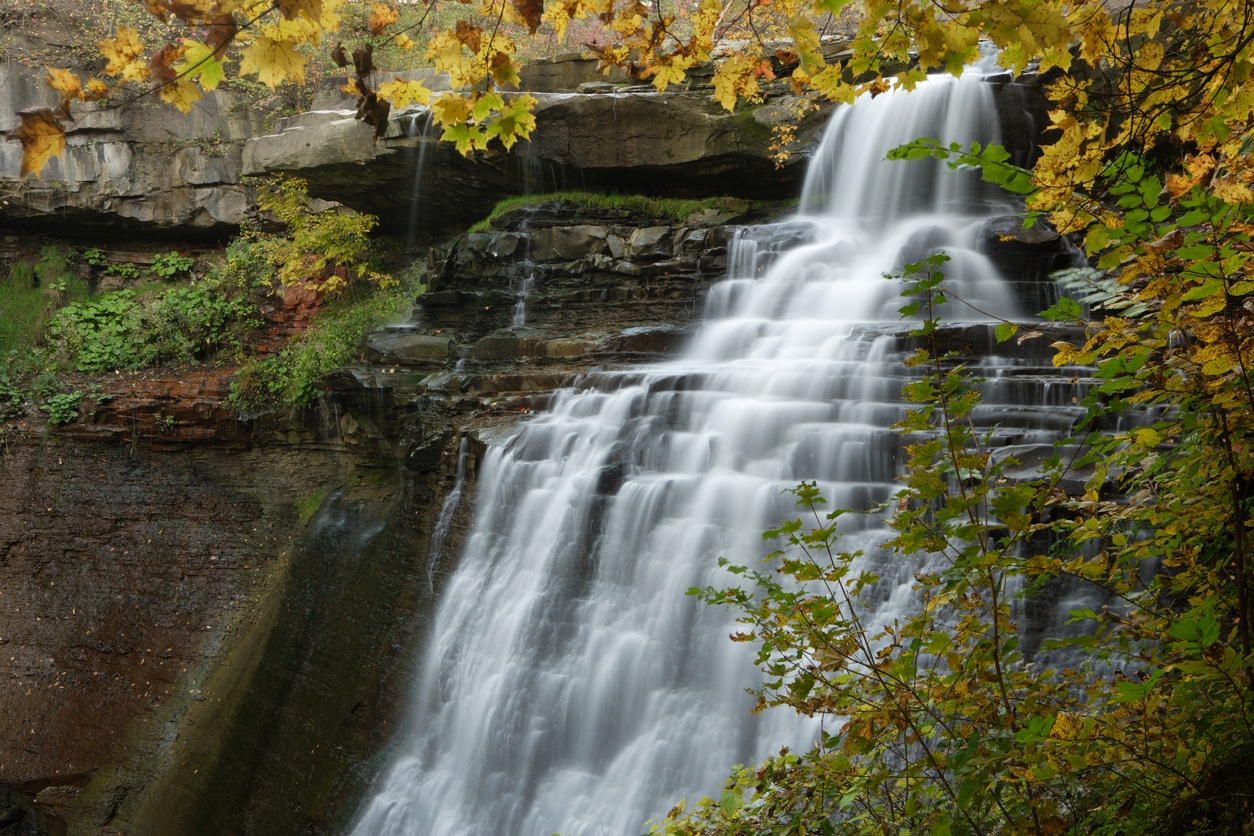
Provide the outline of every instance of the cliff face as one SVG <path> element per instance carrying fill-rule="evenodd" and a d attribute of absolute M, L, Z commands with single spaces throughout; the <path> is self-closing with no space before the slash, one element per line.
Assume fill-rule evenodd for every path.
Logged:
<path fill-rule="evenodd" d="M 186 115 L 146 97 L 128 103 L 103 107 L 94 102 L 74 103 L 64 156 L 51 160 L 39 179 L 19 177 L 22 146 L 10 133 L 20 124 L 15 111 L 33 107 L 56 107 L 58 94 L 46 85 L 46 73 L 11 60 L 0 64 L 0 208 L 0 230 L 89 235 L 105 231 L 202 238 L 230 236 L 253 207 L 253 197 L 239 181 L 242 141 L 262 133 L 262 118 L 224 91 L 211 92 Z"/>

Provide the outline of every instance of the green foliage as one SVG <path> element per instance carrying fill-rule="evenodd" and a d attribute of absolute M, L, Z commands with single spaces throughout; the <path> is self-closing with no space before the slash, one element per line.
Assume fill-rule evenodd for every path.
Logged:
<path fill-rule="evenodd" d="M 49 326 L 50 340 L 57 354 L 73 363 L 77 370 L 92 373 L 104 373 L 121 369 L 136 369 L 165 362 L 190 363 L 206 359 L 211 353 L 238 348 L 240 331 L 248 327 L 255 310 L 246 298 L 231 298 L 210 282 L 176 287 L 154 294 L 138 294 L 130 290 L 119 290 L 92 301 L 69 305 L 61 310 Z"/>
<path fill-rule="evenodd" d="M 375 289 L 359 301 L 342 297 L 325 307 L 308 330 L 294 337 L 278 355 L 246 362 L 232 383 L 231 403 L 243 413 L 254 413 L 278 410 L 293 412 L 312 404 L 317 392 L 313 382 L 319 377 L 354 360 L 364 334 L 373 327 L 403 318 L 411 312 L 415 296 L 423 291 L 425 273 L 418 269 L 411 269 L 397 281 Z"/>
<path fill-rule="evenodd" d="M 749 630 L 732 638 L 760 643 L 758 661 L 766 675 L 758 703 L 831 718 L 813 752 L 782 754 L 755 768 L 737 768 L 721 798 L 674 810 L 655 830 L 670 834 L 925 834 L 1202 833 L 1237 832 L 1250 820 L 1248 774 L 1254 755 L 1254 658 L 1244 633 L 1248 605 L 1237 579 L 1245 568 L 1248 499 L 1238 488 L 1249 449 L 1244 416 L 1220 413 L 1214 398 L 1168 397 L 1199 373 L 1176 360 L 1188 351 L 1149 321 L 1077 352 L 1080 361 L 1097 364 L 1102 385 L 1086 400 L 1092 425 L 1130 398 L 1173 405 L 1166 418 L 1115 436 L 1090 433 L 1070 442 L 1087 451 L 1080 461 L 1047 460 L 1045 477 L 1027 482 L 1007 478 L 1015 459 L 996 456 L 968 419 L 981 398 L 956 357 L 921 348 L 909 364 L 928 372 L 903 390 L 913 408 L 896 429 L 907 437 L 908 464 L 890 523 L 895 534 L 886 546 L 914 568 L 918 613 L 883 627 L 865 623 L 866 595 L 879 579 L 859 568 L 861 555 L 840 550 L 839 511 L 823 514 L 816 486 L 804 484 L 794 491 L 804 515 L 764 535 L 785 545 L 767 558 L 770 568 L 726 567 L 751 586 L 692 590 L 708 602 L 736 606 Z M 1022 651 L 1015 598 L 1060 578 L 1105 589 L 1111 607 L 1071 612 L 1087 632 L 1043 647 L 1080 653 L 1080 666 L 1043 671 Z M 905 269 L 915 276 L 909 292 L 920 297 L 902 312 L 924 317 L 914 336 L 930 339 L 945 297 L 942 255 Z M 1095 469 L 1081 497 L 1064 494 L 1059 477 L 1071 465 Z M 1123 501 L 1102 496 L 1103 486 L 1122 477 Z M 1061 547 L 1041 555 L 1040 544 L 1061 538 Z"/>
<path fill-rule="evenodd" d="M 151 267 L 151 272 L 160 277 L 168 279 L 178 274 L 190 271 L 195 263 L 195 259 L 187 256 L 183 256 L 175 252 L 169 252 L 156 256 Z"/>
<path fill-rule="evenodd" d="M 83 252 L 82 255 L 85 262 L 92 267 L 98 267 L 107 263 L 107 258 L 104 253 L 97 249 L 88 249 Z"/>
<path fill-rule="evenodd" d="M 471 227 L 469 231 L 474 232 L 488 228 L 494 219 L 511 210 L 559 201 L 569 202 L 583 207 L 606 209 L 627 209 L 683 222 L 692 215 L 712 209 L 722 213 L 741 214 L 761 204 L 730 197 L 718 197 L 699 199 L 660 198 L 636 195 L 603 194 L 579 191 L 563 191 L 539 195 L 526 195 L 507 198 L 497 203 L 489 215 Z"/>
<path fill-rule="evenodd" d="M 82 392 L 74 391 L 49 396 L 46 403 L 39 407 L 49 413 L 49 422 L 53 425 L 61 425 L 70 423 L 78 418 L 79 409 L 83 396 Z"/>
<path fill-rule="evenodd" d="M 42 339 L 49 318 L 58 306 L 74 300 L 87 298 L 89 292 L 86 284 L 69 270 L 67 256 L 56 247 L 46 246 L 41 249 L 39 260 L 33 262 L 22 260 L 14 263 L 7 277 L 0 281 L 0 351 L 32 348 Z"/>

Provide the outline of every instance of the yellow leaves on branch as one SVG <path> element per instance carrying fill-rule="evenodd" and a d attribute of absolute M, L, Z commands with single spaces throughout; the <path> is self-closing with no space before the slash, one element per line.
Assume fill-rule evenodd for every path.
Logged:
<path fill-rule="evenodd" d="M 379 97 L 389 100 L 394 108 L 403 108 L 415 101 L 423 105 L 428 105 L 432 93 L 419 81 L 405 81 L 394 77 L 394 81 L 381 84 L 376 92 Z"/>
<path fill-rule="evenodd" d="M 141 58 L 144 52 L 144 45 L 135 29 L 124 25 L 118 27 L 115 38 L 102 41 L 98 44 L 99 51 L 108 61 L 104 71 L 108 75 L 122 76 L 124 80 L 141 82 L 147 79 L 148 73 L 146 64 Z"/>
<path fill-rule="evenodd" d="M 508 150 L 520 139 L 528 139 L 535 126 L 535 118 L 531 111 L 538 101 L 528 94 L 518 94 L 507 97 L 497 92 L 473 93 L 465 96 L 455 92 L 445 92 L 430 102 L 431 115 L 444 127 L 441 139 L 454 142 L 460 154 L 468 154 L 475 150 L 486 150 L 490 141 L 496 137 Z"/>
<path fill-rule="evenodd" d="M 258 80 L 273 89 L 286 80 L 291 80 L 299 84 L 304 82 L 304 70 L 305 58 L 295 51 L 295 42 L 288 40 L 275 40 L 261 36 L 243 51 L 240 67 L 241 74 L 257 74 Z"/>
<path fill-rule="evenodd" d="M 755 73 L 759 62 L 745 54 L 725 60 L 718 68 L 713 78 L 714 97 L 728 112 L 733 111 L 738 97 L 750 97 L 759 94 L 759 87 Z"/>

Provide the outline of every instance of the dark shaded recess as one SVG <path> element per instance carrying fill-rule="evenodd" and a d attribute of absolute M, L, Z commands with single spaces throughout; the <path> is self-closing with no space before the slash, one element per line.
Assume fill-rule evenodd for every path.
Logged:
<path fill-rule="evenodd" d="M 386 499 L 354 499 L 340 493 L 325 500 L 295 554 L 273 629 L 266 640 L 263 659 L 241 709 L 226 730 L 219 759 L 208 768 L 203 787 L 180 822 L 172 823 L 171 833 L 270 836 L 335 832 L 346 826 L 373 770 L 360 771 L 363 763 L 391 737 L 408 690 L 414 659 L 413 644 L 430 620 L 434 596 L 428 582 L 424 540 L 409 522 L 418 509 L 433 501 L 430 486 L 415 484 L 405 477 L 398 494 Z"/>

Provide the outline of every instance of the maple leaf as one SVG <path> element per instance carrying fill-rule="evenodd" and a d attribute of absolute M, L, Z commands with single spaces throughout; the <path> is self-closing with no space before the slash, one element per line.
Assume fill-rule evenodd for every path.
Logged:
<path fill-rule="evenodd" d="M 535 34 L 542 20 L 543 14 L 543 5 L 542 0 L 510 0 L 510 4 L 525 25 L 529 27 L 531 34 Z"/>
<path fill-rule="evenodd" d="M 86 96 L 82 90 L 80 80 L 74 73 L 64 70 L 49 67 L 45 67 L 49 75 L 47 82 L 48 86 L 60 92 L 66 101 L 72 101 L 76 99 L 86 100 Z"/>
<path fill-rule="evenodd" d="M 499 85 L 504 86 L 519 85 L 521 81 L 519 66 L 507 52 L 493 52 L 489 60 L 490 72 L 493 80 Z"/>
<path fill-rule="evenodd" d="M 163 102 L 173 104 L 181 111 L 186 113 L 190 111 L 194 103 L 202 98 L 201 90 L 194 84 L 190 82 L 185 78 L 180 78 L 159 88 L 156 92 Z"/>
<path fill-rule="evenodd" d="M 234 39 L 238 30 L 236 19 L 230 14 L 224 14 L 213 18 L 207 22 L 208 35 L 204 44 L 214 50 L 215 58 L 220 60 L 224 57 L 226 48 Z"/>
<path fill-rule="evenodd" d="M 87 91 L 91 98 L 96 99 L 102 99 L 108 97 L 108 88 L 106 84 L 98 79 L 88 79 Z"/>
<path fill-rule="evenodd" d="M 450 92 L 444 92 L 439 98 L 434 100 L 431 105 L 431 113 L 441 124 L 446 126 L 464 123 L 469 119 L 473 102 L 456 93 Z"/>
<path fill-rule="evenodd" d="M 527 93 L 514 97 L 509 104 L 499 108 L 498 116 L 488 128 L 489 137 L 495 136 L 501 140 L 507 150 L 511 148 L 518 139 L 527 139 L 535 127 L 536 121 L 532 110 L 538 101 Z"/>
<path fill-rule="evenodd" d="M 184 62 L 173 68 L 187 79 L 197 81 L 202 89 L 206 91 L 214 90 L 225 78 L 223 64 L 214 57 L 215 53 L 212 47 L 196 42 L 188 42 L 183 49 Z"/>
<path fill-rule="evenodd" d="M 469 155 L 472 150 L 486 150 L 490 138 L 481 127 L 467 125 L 464 121 L 446 127 L 440 139 L 454 142 L 459 153 Z"/>
<path fill-rule="evenodd" d="M 295 19 L 299 16 L 303 16 L 312 22 L 318 23 L 323 14 L 323 0 L 277 0 L 277 4 L 286 19 L 291 20 Z"/>
<path fill-rule="evenodd" d="M 481 46 L 481 42 L 482 28 L 475 26 L 464 20 L 458 20 L 455 26 L 454 33 L 454 37 L 463 44 L 473 53 L 479 53 Z"/>
<path fill-rule="evenodd" d="M 371 3 L 371 11 L 369 17 L 368 26 L 371 33 L 376 35 L 381 33 L 386 27 L 396 22 L 399 18 L 398 10 L 382 3 Z"/>
<path fill-rule="evenodd" d="M 734 110 L 738 95 L 749 96 L 757 94 L 759 87 L 753 72 L 756 65 L 754 59 L 744 54 L 726 60 L 718 68 L 713 78 L 714 98 L 729 112 Z"/>
<path fill-rule="evenodd" d="M 413 40 L 406 33 L 401 33 L 394 38 L 394 44 L 399 48 L 406 51 L 411 50 L 415 45 Z"/>
<path fill-rule="evenodd" d="M 144 46 L 135 29 L 123 25 L 118 28 L 116 37 L 99 42 L 98 47 L 102 54 L 108 61 L 104 72 L 111 75 L 121 75 L 125 80 L 144 81 L 148 75 L 145 63 L 139 60 L 144 51 Z"/>
<path fill-rule="evenodd" d="M 296 52 L 292 41 L 276 41 L 262 36 L 243 51 L 239 72 L 243 74 L 256 74 L 259 81 L 274 89 L 286 79 L 291 79 L 297 83 L 303 83 L 305 58 Z"/>
<path fill-rule="evenodd" d="M 173 81 L 177 75 L 171 64 L 181 56 L 181 49 L 172 45 L 167 45 L 155 51 L 149 62 L 149 78 L 154 88 L 158 88 Z"/>
<path fill-rule="evenodd" d="M 395 108 L 405 108 L 410 102 L 415 101 L 426 106 L 430 100 L 431 92 L 419 81 L 405 81 L 394 77 L 394 81 L 381 84 L 378 89 L 378 96 L 389 100 Z"/>
<path fill-rule="evenodd" d="M 473 105 L 471 113 L 473 119 L 477 122 L 483 122 L 493 111 L 504 107 L 504 100 L 500 94 L 496 93 L 486 93 L 477 97 Z"/>
<path fill-rule="evenodd" d="M 349 60 L 344 50 L 342 41 L 339 41 L 331 53 L 331 60 L 339 67 L 344 68 L 348 66 Z"/>
<path fill-rule="evenodd" d="M 20 176 L 24 177 L 29 173 L 39 174 L 52 156 L 62 157 L 65 146 L 65 129 L 50 108 L 34 108 L 17 112 L 22 123 L 10 134 L 20 140 L 23 149 Z"/>

